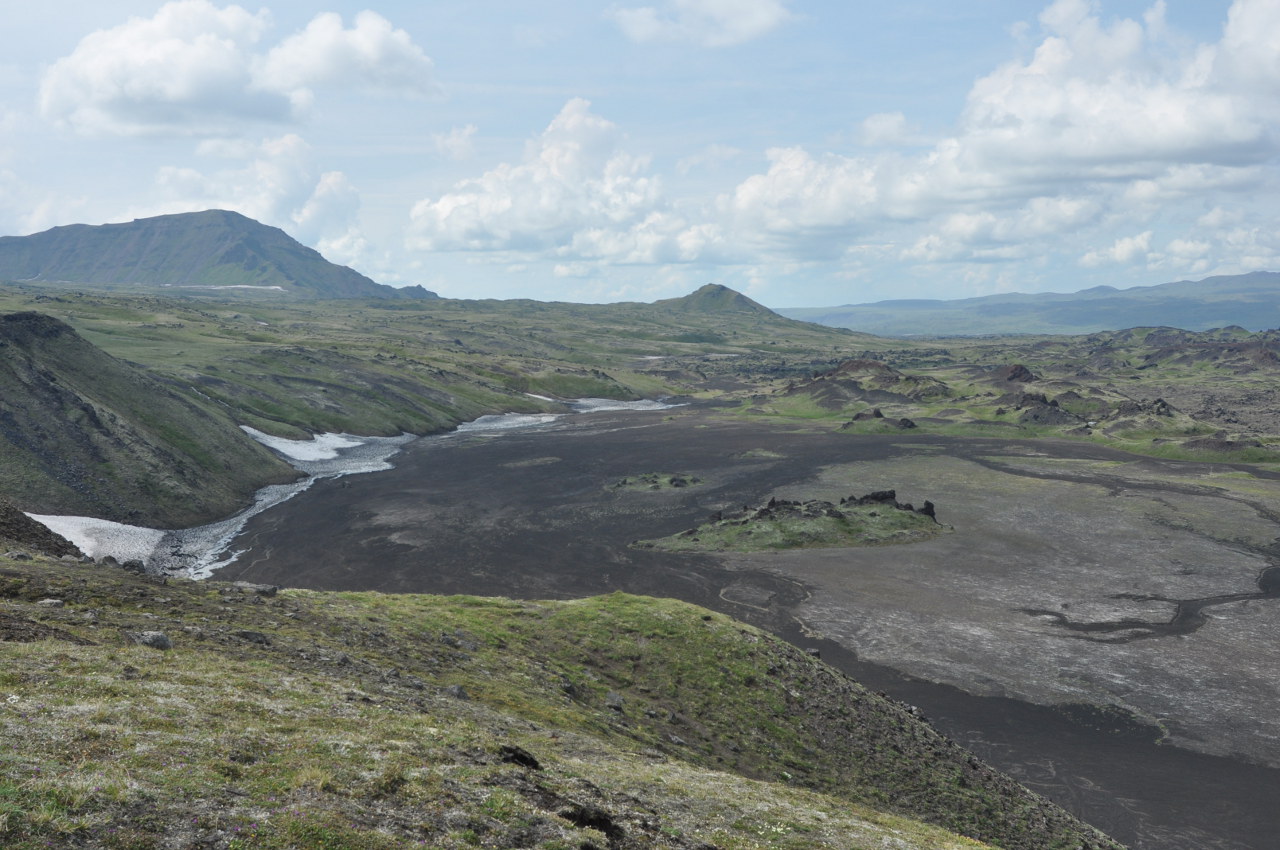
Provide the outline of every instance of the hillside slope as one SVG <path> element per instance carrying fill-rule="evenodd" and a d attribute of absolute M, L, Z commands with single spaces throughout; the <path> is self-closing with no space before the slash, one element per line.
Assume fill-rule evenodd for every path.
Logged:
<path fill-rule="evenodd" d="M 788 308 L 775 311 L 792 318 L 888 336 L 930 336 L 1047 333 L 1054 334 L 1079 334 L 1146 326 L 1167 326 L 1197 331 L 1233 325 L 1256 331 L 1280 327 L 1280 272 L 1253 273 L 1122 289 L 1102 286 L 1073 293 L 1003 294 L 955 300 L 896 300 L 822 308 Z"/>
<path fill-rule="evenodd" d="M 65 323 L 37 312 L 0 315 L 0 448 L 5 462 L 0 465 L 0 493 L 13 499 L 23 510 L 35 513 L 89 515 L 128 523 L 177 528 L 211 516 L 228 515 L 245 506 L 258 486 L 295 479 L 296 472 L 242 432 L 213 404 L 197 404 L 137 369 L 91 345 Z"/>
<path fill-rule="evenodd" d="M 708 283 L 688 295 L 676 298 L 655 301 L 653 307 L 682 312 L 705 313 L 732 313 L 766 315 L 776 315 L 774 312 L 744 295 L 723 285 Z"/>
<path fill-rule="evenodd" d="M 335 265 L 277 228 L 264 225 L 237 213 L 220 209 L 170 215 L 104 225 L 69 225 L 22 237 L 0 237 L 0 280 L 55 282 L 167 289 L 175 294 L 188 290 L 232 289 L 284 293 L 311 298 L 435 298 L 435 294 L 416 286 L 400 289 L 378 284 L 348 267 Z"/>
<path fill-rule="evenodd" d="M 646 304 L 588 305 L 440 300 L 256 301 L 115 294 L 30 283 L 0 287 L 0 310 L 19 310 L 30 327 L 59 328 L 38 355 L 8 358 L 1 365 L 8 409 L 0 428 L 18 458 L 0 470 L 0 491 L 33 513 L 73 513 L 148 525 L 192 525 L 222 518 L 247 502 L 256 488 L 286 474 L 286 468 L 233 427 L 244 424 L 282 437 L 303 438 L 322 432 L 389 435 L 437 433 L 491 413 L 564 411 L 552 398 L 602 397 L 632 399 L 687 392 L 703 379 L 696 368 L 667 368 L 666 357 L 717 357 L 786 352 L 863 344 L 857 334 L 780 318 L 766 310 L 744 314 L 677 312 Z M 77 373 L 74 381 L 59 376 L 65 368 Z M 146 400 L 150 393 L 163 400 L 156 408 Z"/>
<path fill-rule="evenodd" d="M 32 850 L 49 846 L 290 850 L 399 847 L 662 848 L 1007 848 L 1116 850 L 1116 844 L 957 748 L 903 706 L 870 693 L 812 657 L 754 628 L 684 603 L 621 595 L 563 602 L 288 591 L 211 582 L 163 584 L 110 567 L 0 559 L 0 735 L 5 745 L 0 784 L 0 833 L 8 850 Z M 989 842 L 985 845 L 919 822 L 923 819 Z"/>

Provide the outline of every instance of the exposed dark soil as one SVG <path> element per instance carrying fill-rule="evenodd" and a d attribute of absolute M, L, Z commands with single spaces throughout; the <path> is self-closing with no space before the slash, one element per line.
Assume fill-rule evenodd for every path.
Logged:
<path fill-rule="evenodd" d="M 0 641 L 15 642 L 30 642 L 46 639 L 62 640 L 79 645 L 93 645 L 92 642 L 55 627 L 48 626 L 33 620 L 0 612 Z"/>
<path fill-rule="evenodd" d="M 77 546 L 40 523 L 29 518 L 8 499 L 0 497 L 0 547 L 6 547 L 9 543 L 56 557 L 68 556 L 79 557 L 84 556 Z"/>
<path fill-rule="evenodd" d="M 948 456 L 981 462 L 1007 445 L 1002 441 L 903 435 L 849 437 L 826 429 L 731 420 L 693 411 L 670 413 L 597 414 L 564 420 L 552 426 L 496 436 L 457 435 L 412 443 L 388 472 L 326 482 L 251 521 L 233 547 L 249 550 L 218 577 L 322 589 L 474 594 L 532 598 L 570 598 L 618 590 L 685 599 L 770 628 L 802 645 L 820 647 L 826 659 L 872 686 L 922 707 L 939 728 L 999 767 L 1130 845 L 1143 850 L 1257 850 L 1272 847 L 1280 822 L 1273 798 L 1280 772 L 1235 759 L 1206 755 L 1156 743 L 1159 731 L 1121 713 L 1099 709 L 1055 709 L 1008 699 L 978 697 L 861 662 L 846 646 L 808 636 L 794 614 L 816 588 L 776 571 L 736 568 L 714 555 L 657 552 L 627 547 L 634 540 L 674 534 L 716 511 L 759 501 L 777 489 L 802 483 L 833 462 L 882 461 L 925 446 L 944 447 Z M 701 486 L 652 492 L 607 490 L 609 483 L 651 469 L 679 469 L 703 480 Z M 1133 460 L 1130 456 L 1088 444 L 1035 444 L 1040 452 L 1082 458 Z M 938 499 L 938 519 L 949 522 L 947 502 Z M 553 458 L 555 462 L 528 464 L 529 458 Z M 867 481 L 868 489 L 894 483 Z"/>

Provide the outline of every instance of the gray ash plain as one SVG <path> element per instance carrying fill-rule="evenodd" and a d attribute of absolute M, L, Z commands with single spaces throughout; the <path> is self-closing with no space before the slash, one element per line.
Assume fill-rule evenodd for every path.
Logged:
<path fill-rule="evenodd" d="M 962 439 L 936 435 L 848 436 L 821 425 L 730 417 L 711 408 L 587 414 L 516 432 L 459 434 L 410 443 L 388 472 L 327 481 L 251 520 L 232 547 L 248 551 L 217 576 L 320 589 L 570 598 L 618 590 L 686 599 L 774 630 L 879 690 L 920 707 L 938 728 L 993 764 L 1136 849 L 1257 850 L 1272 847 L 1280 828 L 1280 717 L 1276 717 L 1280 663 L 1277 653 L 1280 477 L 1252 467 L 1150 460 L 1081 442 Z M 628 547 L 633 540 L 669 535 L 696 525 L 713 512 L 769 498 L 829 498 L 893 488 L 905 502 L 931 500 L 955 533 L 903 546 L 730 554 L 676 554 Z M 647 491 L 610 489 L 622 477 L 676 469 L 701 478 L 700 486 Z"/>

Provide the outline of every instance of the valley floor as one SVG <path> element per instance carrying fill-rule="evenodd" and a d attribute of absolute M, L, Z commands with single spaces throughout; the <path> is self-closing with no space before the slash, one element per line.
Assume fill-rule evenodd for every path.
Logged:
<path fill-rule="evenodd" d="M 1135 848 L 1257 850 L 1280 829 L 1268 792 L 1280 784 L 1280 719 L 1274 716 L 1280 663 L 1267 648 L 1280 620 L 1274 544 L 1280 532 L 1280 476 L 1249 467 L 1146 459 L 1083 442 L 962 439 L 937 435 L 853 436 L 824 423 L 755 420 L 706 408 L 652 413 L 598 414 L 498 436 L 475 434 L 409 445 L 392 471 L 327 483 L 251 521 L 234 545 L 249 551 L 219 576 L 312 588 L 491 594 L 522 598 L 569 598 L 616 590 L 676 597 L 714 607 L 815 646 L 871 684 L 920 704 L 945 732 Z M 953 533 L 905 546 L 723 554 L 668 553 L 632 548 L 627 544 L 692 528 L 717 511 L 779 498 L 832 500 L 892 488 L 904 502 L 931 500 Z M 698 485 L 649 491 L 614 487 L 623 478 L 657 472 L 695 475 Z"/>

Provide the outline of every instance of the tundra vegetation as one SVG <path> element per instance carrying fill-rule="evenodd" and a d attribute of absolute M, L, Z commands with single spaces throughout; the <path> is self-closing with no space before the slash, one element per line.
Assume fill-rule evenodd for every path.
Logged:
<path fill-rule="evenodd" d="M 0 733 L 5 741 L 0 782 L 0 838 L 12 850 L 50 847 L 389 848 L 395 847 L 718 848 L 1109 848 L 1118 846 L 968 754 L 920 720 L 911 708 L 867 691 L 815 658 L 753 627 L 685 603 L 617 594 L 567 602 L 286 590 L 260 585 L 154 579 L 113 567 L 13 555 L 0 559 Z"/>
<path fill-rule="evenodd" d="M 616 595 L 570 602 L 319 593 L 155 580 L 106 567 L 74 564 L 14 522 L 0 527 L 13 550 L 0 560 L 0 726 L 6 744 L 0 782 L 0 831 L 6 847 L 217 848 L 403 847 L 688 848 L 911 847 L 1100 848 L 1118 846 L 951 744 L 903 706 L 877 696 L 767 634 L 684 603 Z M 1091 441 L 1153 456 L 1273 464 L 1280 439 L 1275 400 L 1280 334 L 1229 328 L 1197 332 L 1144 328 L 1079 336 L 902 341 L 788 320 L 719 285 L 656 304 L 589 305 L 403 298 L 327 300 L 203 289 L 174 296 L 151 287 L 29 282 L 0 285 L 0 431 L 5 451 L 0 493 L 28 513 L 88 513 L 141 524 L 198 524 L 246 505 L 256 487 L 293 475 L 237 426 L 295 439 L 321 432 L 435 434 L 486 413 L 563 411 L 559 398 L 680 396 L 714 405 L 720 417 L 844 433 L 913 433 Z M 820 504 L 804 499 L 720 518 L 652 546 L 738 550 L 907 542 L 947 532 L 928 515 L 894 506 Z M 615 485 L 625 495 L 700 485 L 684 473 L 639 473 Z"/>
<path fill-rule="evenodd" d="M 512 301 L 394 300 L 294 301 L 163 297 L 22 284 L 0 287 L 0 312 L 50 317 L 6 323 L 1 428 L 15 447 L 4 490 L 34 513 L 75 513 L 92 504 L 106 518 L 145 523 L 191 524 L 225 515 L 257 487 L 290 474 L 234 427 L 241 424 L 291 439 L 325 431 L 381 435 L 437 433 L 489 412 L 556 412 L 556 399 L 592 396 L 623 399 L 676 395 L 716 402 L 726 416 L 767 417 L 857 433 L 893 432 L 1088 440 L 1158 457 L 1267 463 L 1276 460 L 1280 434 L 1275 378 L 1280 366 L 1280 333 L 1228 329 L 1196 333 L 1169 329 L 1137 329 L 1072 337 L 953 340 L 907 343 L 784 319 L 729 290 L 711 285 L 683 299 L 647 304 L 578 305 Z M 31 334 L 30 325 L 70 329 L 49 339 Z M 148 457 L 145 476 L 128 466 L 134 451 Z M 55 458 L 80 459 L 60 471 Z M 163 403 L 135 409 L 143 398 Z"/>

